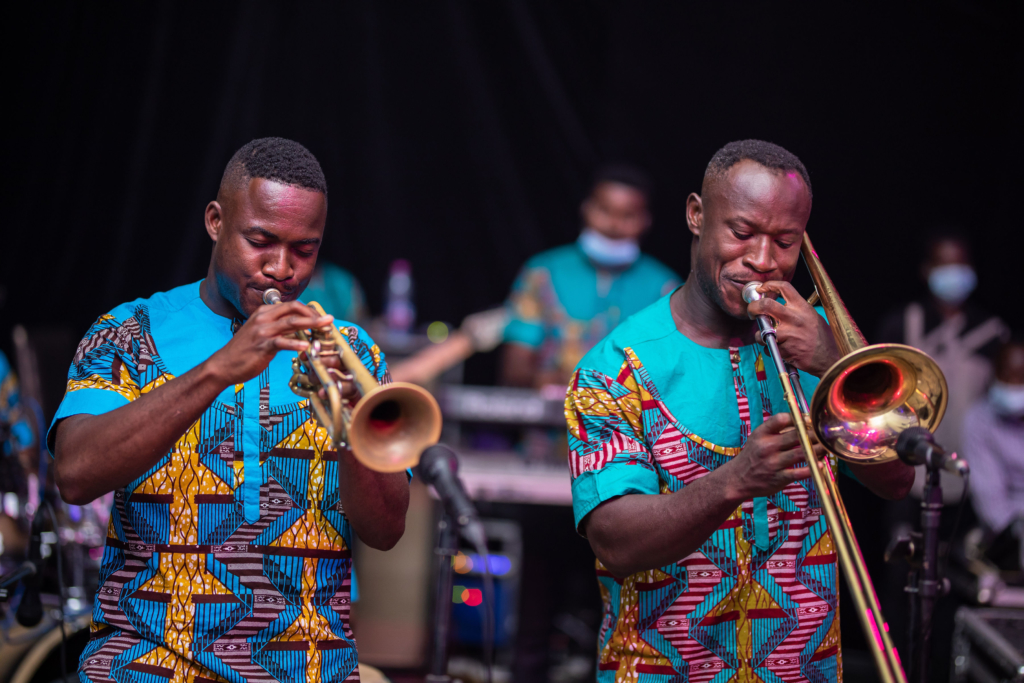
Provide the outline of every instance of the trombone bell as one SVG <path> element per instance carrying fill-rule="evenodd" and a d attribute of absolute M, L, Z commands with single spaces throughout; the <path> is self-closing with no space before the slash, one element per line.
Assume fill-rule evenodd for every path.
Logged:
<path fill-rule="evenodd" d="M 823 376 L 811 399 L 810 414 L 815 434 L 827 449 L 844 459 L 864 464 L 889 462 L 898 458 L 895 446 L 900 433 L 910 427 L 919 426 L 934 431 L 943 417 L 948 401 L 948 389 L 944 375 L 933 359 L 919 350 L 900 344 L 878 344 L 869 346 L 850 316 L 805 232 L 801 251 L 828 321 L 841 357 Z"/>
<path fill-rule="evenodd" d="M 860 348 L 846 355 L 824 374 L 811 400 L 810 413 L 815 432 L 821 442 L 832 452 L 845 459 L 863 464 L 888 462 L 897 458 L 895 446 L 901 432 L 910 427 L 920 426 L 934 431 L 943 417 L 948 400 L 948 391 L 943 373 L 929 356 L 911 347 L 898 344 L 879 344 Z"/>

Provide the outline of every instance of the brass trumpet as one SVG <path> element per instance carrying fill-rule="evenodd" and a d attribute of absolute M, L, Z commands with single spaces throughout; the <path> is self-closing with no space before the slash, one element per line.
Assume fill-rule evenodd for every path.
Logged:
<path fill-rule="evenodd" d="M 416 465 L 423 450 L 438 442 L 441 430 L 441 413 L 435 398 L 424 389 L 411 383 L 396 382 L 381 386 L 364 366 L 345 338 L 334 324 L 310 332 L 298 331 L 295 336 L 308 344 L 303 360 L 299 355 L 292 360 L 293 375 L 288 384 L 294 393 L 308 399 L 318 423 L 326 429 L 335 448 L 349 448 L 359 462 L 368 468 L 380 472 L 399 472 Z M 353 381 L 361 396 L 354 408 L 341 392 L 345 381 Z M 272 288 L 264 291 L 263 300 L 265 304 L 278 304 L 282 300 L 279 290 Z M 327 366 L 322 359 L 338 355 L 345 373 Z M 317 303 L 311 301 L 310 306 L 323 316 L 325 310 Z M 321 387 L 327 392 L 326 406 L 320 395 Z"/>
<path fill-rule="evenodd" d="M 829 459 L 817 460 L 807 428 L 808 423 L 821 443 L 837 457 L 861 464 L 879 464 L 897 459 L 895 444 L 902 430 L 917 426 L 934 431 L 943 417 L 948 400 L 948 389 L 943 373 L 931 357 L 909 346 L 897 344 L 868 344 L 848 313 L 805 232 L 800 250 L 816 288 L 809 303 L 820 301 L 842 357 L 822 377 L 808 406 L 795 370 L 782 359 L 769 318 L 762 317 L 757 321 L 783 386 L 790 413 L 804 417 L 794 422 L 835 544 L 840 565 L 848 585 L 877 668 L 883 683 L 906 683 L 906 677 L 892 642 L 861 552 L 848 518 Z M 748 303 L 762 296 L 755 290 L 760 283 L 753 282 L 744 287 L 743 297 Z"/>

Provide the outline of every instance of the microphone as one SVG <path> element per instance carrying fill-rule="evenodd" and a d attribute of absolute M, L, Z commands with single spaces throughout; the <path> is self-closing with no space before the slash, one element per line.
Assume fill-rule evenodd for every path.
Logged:
<path fill-rule="evenodd" d="M 896 450 L 901 460 L 910 465 L 926 465 L 930 468 L 941 468 L 953 474 L 963 477 L 969 475 L 970 469 L 968 463 L 955 453 L 946 453 L 940 446 L 935 443 L 933 435 L 928 429 L 921 427 L 913 427 L 905 430 L 901 433 L 897 441 Z"/>
<path fill-rule="evenodd" d="M 16 619 L 19 624 L 26 627 L 34 627 L 42 620 L 43 610 L 40 596 L 41 580 L 40 576 L 42 559 L 41 554 L 41 538 L 43 522 L 43 509 L 41 505 L 33 517 L 25 565 L 32 565 L 33 571 L 22 579 L 24 590 L 19 604 L 15 614 Z"/>
<path fill-rule="evenodd" d="M 486 535 L 475 508 L 458 477 L 458 458 L 448 447 L 439 444 L 427 448 L 421 456 L 419 464 L 420 475 L 425 483 L 434 487 L 448 514 L 463 531 L 467 538 L 479 549 L 486 549 Z"/>
<path fill-rule="evenodd" d="M 763 339 L 767 345 L 766 335 L 776 336 L 776 332 L 772 320 L 767 316 L 758 314 L 755 318 Z M 748 304 L 763 298 L 763 294 L 756 290 L 763 283 L 754 281 L 745 285 L 742 291 L 742 297 Z"/>

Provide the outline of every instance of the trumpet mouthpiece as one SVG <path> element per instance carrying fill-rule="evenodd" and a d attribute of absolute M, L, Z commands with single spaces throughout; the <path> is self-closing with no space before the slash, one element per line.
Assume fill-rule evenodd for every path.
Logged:
<path fill-rule="evenodd" d="M 763 295 L 758 290 L 758 288 L 762 283 L 754 281 L 755 282 L 750 282 L 745 285 L 742 291 L 742 296 L 745 302 L 750 303 L 762 299 Z"/>
<path fill-rule="evenodd" d="M 263 299 L 264 304 L 276 304 L 281 302 L 281 292 L 275 288 L 271 288 L 264 291 L 262 299 Z"/>

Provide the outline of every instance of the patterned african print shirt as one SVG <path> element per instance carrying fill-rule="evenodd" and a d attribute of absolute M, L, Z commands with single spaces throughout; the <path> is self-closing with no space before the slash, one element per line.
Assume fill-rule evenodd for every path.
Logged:
<path fill-rule="evenodd" d="M 258 377 L 226 389 L 157 464 L 115 495 L 93 615 L 92 636 L 79 664 L 82 681 L 205 683 L 209 681 L 358 681 L 356 646 L 349 625 L 352 532 L 338 498 L 339 456 L 307 405 L 288 389 L 293 352 L 281 352 Z M 53 422 L 75 414 L 101 414 L 124 405 L 201 363 L 232 338 L 233 321 L 215 314 L 201 301 L 198 282 L 117 307 L 97 320 L 79 346 L 70 370 L 67 392 Z M 383 355 L 362 329 L 341 322 L 343 332 L 368 369 L 382 382 L 389 381 Z"/>
<path fill-rule="evenodd" d="M 574 243 L 546 251 L 533 257 L 526 263 L 513 286 L 508 305 L 512 318 L 505 332 L 505 341 L 522 344 L 540 351 L 539 371 L 560 371 L 567 377 L 585 353 L 624 320 L 680 285 L 680 279 L 673 271 L 652 257 L 642 254 L 630 267 L 620 270 L 597 268 L 578 244 Z"/>
<path fill-rule="evenodd" d="M 791 484 L 773 496 L 745 501 L 695 552 L 671 565 L 635 574 L 620 582 L 597 561 L 597 574 L 605 610 L 599 637 L 598 682 L 841 681 L 836 555 L 813 485 L 807 480 Z M 677 330 L 666 296 L 625 322 L 582 360 L 571 380 L 566 401 L 574 509 L 577 526 L 600 503 L 625 494 L 668 494 L 676 492 L 735 457 L 750 434 L 767 416 L 786 409 L 780 381 L 766 366 L 759 345 L 716 350 L 697 345 Z M 804 390 L 810 395 L 818 380 L 802 373 Z"/>

